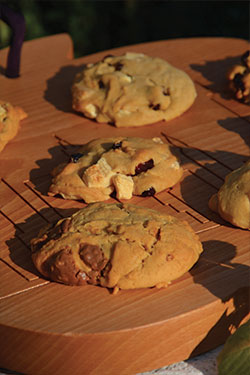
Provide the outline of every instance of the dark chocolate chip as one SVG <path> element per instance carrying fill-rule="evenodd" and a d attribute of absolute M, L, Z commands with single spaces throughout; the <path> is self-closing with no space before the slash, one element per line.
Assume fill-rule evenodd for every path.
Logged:
<path fill-rule="evenodd" d="M 80 271 L 76 264 L 73 256 L 72 251 L 67 245 L 66 247 L 55 254 L 48 259 L 45 265 L 44 265 L 51 279 L 55 281 L 64 283 L 70 285 L 83 285 L 87 283 L 88 278 L 86 274 L 82 271 Z"/>
<path fill-rule="evenodd" d="M 81 279 L 86 282 L 88 282 L 88 278 L 89 280 L 88 276 L 84 271 L 80 270 L 76 273 L 76 278 L 80 280 Z"/>
<path fill-rule="evenodd" d="M 159 228 L 156 234 L 156 239 L 159 240 L 161 239 L 161 228 Z"/>
<path fill-rule="evenodd" d="M 148 188 L 150 189 L 144 191 L 141 195 L 142 197 L 153 196 L 154 196 L 156 192 L 154 188 L 152 187 Z"/>
<path fill-rule="evenodd" d="M 112 265 L 110 261 L 108 261 L 105 266 L 101 271 L 101 276 L 105 278 L 106 278 L 112 267 Z"/>
<path fill-rule="evenodd" d="M 78 161 L 83 155 L 82 153 L 74 153 L 76 154 L 72 154 L 70 158 L 70 161 L 74 163 L 77 163 Z"/>
<path fill-rule="evenodd" d="M 122 145 L 122 141 L 115 143 L 112 145 L 112 149 L 120 149 Z"/>
<path fill-rule="evenodd" d="M 81 244 L 79 252 L 80 257 L 84 262 L 87 266 L 91 267 L 91 269 L 95 271 L 99 271 L 103 269 L 105 266 L 107 262 L 102 251 L 99 246 L 85 243 Z"/>
<path fill-rule="evenodd" d="M 149 107 L 156 111 L 159 110 L 160 110 L 160 104 L 159 103 L 155 105 L 154 104 L 150 104 Z"/>
<path fill-rule="evenodd" d="M 135 175 L 137 175 L 143 172 L 147 172 L 146 171 L 153 168 L 154 167 L 154 163 L 153 159 L 150 159 L 144 163 L 141 163 L 136 166 L 135 171 Z"/>
<path fill-rule="evenodd" d="M 105 86 L 102 80 L 99 80 L 98 84 L 100 89 L 104 89 L 105 87 Z"/>
<path fill-rule="evenodd" d="M 243 81 L 242 82 L 243 75 L 239 73 L 237 73 L 234 77 L 233 81 L 235 88 L 240 90 L 243 91 L 245 90 L 245 87 Z"/>
<path fill-rule="evenodd" d="M 163 95 L 165 96 L 169 96 L 170 95 L 170 91 L 169 88 L 165 88 L 163 91 Z"/>
<path fill-rule="evenodd" d="M 124 65 L 120 62 L 117 62 L 114 66 L 116 71 L 120 71 Z"/>
<path fill-rule="evenodd" d="M 89 272 L 88 273 L 88 281 L 87 279 L 88 284 L 95 285 L 97 285 L 99 283 L 99 279 L 100 275 L 98 271 L 93 271 L 93 270 Z"/>
<path fill-rule="evenodd" d="M 247 51 L 242 55 L 241 60 L 242 64 L 246 66 L 246 67 L 250 69 L 250 52 L 249 50 Z"/>

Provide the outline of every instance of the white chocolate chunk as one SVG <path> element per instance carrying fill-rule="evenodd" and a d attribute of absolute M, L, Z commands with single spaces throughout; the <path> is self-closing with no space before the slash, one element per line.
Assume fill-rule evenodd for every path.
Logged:
<path fill-rule="evenodd" d="M 178 161 L 176 161 L 172 163 L 170 167 L 175 169 L 179 169 L 180 167 L 180 165 Z"/>
<path fill-rule="evenodd" d="M 130 52 L 126 52 L 125 57 L 127 59 L 135 60 L 136 59 L 138 60 L 145 57 L 146 56 L 142 53 L 136 53 Z"/>
<path fill-rule="evenodd" d="M 100 158 L 98 162 L 95 164 L 86 169 L 82 177 L 83 180 L 88 187 L 106 187 L 110 186 L 111 182 L 111 179 L 115 173 L 112 170 L 110 166 L 104 158 Z"/>
<path fill-rule="evenodd" d="M 151 139 L 156 143 L 161 144 L 163 144 L 163 143 L 162 139 L 158 137 L 155 137 Z"/>
<path fill-rule="evenodd" d="M 132 77 L 126 74 L 119 72 L 120 73 L 119 76 L 121 81 L 125 83 L 131 83 L 132 81 Z"/>
<path fill-rule="evenodd" d="M 119 116 L 128 115 L 132 114 L 130 113 L 132 112 L 127 110 L 121 109 L 118 113 Z"/>
<path fill-rule="evenodd" d="M 85 111 L 89 117 L 90 116 L 92 118 L 96 118 L 97 114 L 97 110 L 96 106 L 92 104 L 89 104 L 85 106 Z"/>
<path fill-rule="evenodd" d="M 0 121 L 3 121 L 5 119 L 7 112 L 7 111 L 1 104 L 0 107 Z"/>
<path fill-rule="evenodd" d="M 114 185 L 116 191 L 116 195 L 118 199 L 131 199 L 132 197 L 133 190 L 134 186 L 134 184 L 133 180 L 131 176 L 127 176 L 123 174 L 115 174 L 117 175 L 113 176 L 112 181 Z"/>

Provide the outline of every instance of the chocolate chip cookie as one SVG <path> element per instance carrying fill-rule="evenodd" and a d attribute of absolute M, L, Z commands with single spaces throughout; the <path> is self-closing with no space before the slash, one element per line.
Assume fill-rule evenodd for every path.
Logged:
<path fill-rule="evenodd" d="M 93 203 L 78 211 L 70 217 L 62 219 L 55 224 L 41 231 L 38 236 L 31 241 L 33 263 L 41 274 L 54 281 L 71 285 L 80 285 L 91 284 L 109 288 L 113 288 L 114 292 L 120 289 L 129 289 L 155 287 L 165 287 L 173 280 L 178 278 L 189 270 L 197 261 L 202 250 L 202 245 L 198 237 L 187 223 L 180 221 L 172 216 L 146 208 L 122 203 L 113 204 L 103 203 Z"/>
<path fill-rule="evenodd" d="M 155 57 L 151 57 L 141 53 L 134 53 L 128 52 L 121 56 L 106 56 L 103 60 L 93 64 L 88 64 L 81 73 L 76 76 L 75 81 L 72 87 L 73 107 L 76 111 L 81 112 L 87 117 L 93 119 L 101 123 L 111 123 L 118 127 L 123 127 L 140 126 L 157 122 L 163 120 L 167 121 L 175 118 L 185 112 L 193 103 L 196 97 L 196 90 L 193 81 L 185 72 L 174 67 L 165 60 Z"/>
<path fill-rule="evenodd" d="M 227 77 L 230 83 L 230 88 L 233 92 L 236 98 L 237 99 L 242 102 L 246 104 L 250 104 L 250 51 L 246 51 L 241 57 L 241 63 L 238 64 L 233 66 L 229 71 L 227 75 Z"/>
<path fill-rule="evenodd" d="M 181 179 L 183 173 L 183 169 L 180 165 L 176 157 L 171 151 L 170 147 L 159 138 L 150 139 L 135 137 L 112 137 L 95 139 L 84 145 L 76 153 L 72 155 L 68 163 L 60 165 L 52 171 L 53 179 L 48 194 L 53 195 L 60 194 L 63 198 L 68 199 L 84 200 L 87 203 L 109 200 L 111 194 L 115 192 L 117 200 L 130 199 L 133 195 L 144 196 L 151 196 L 167 188 L 171 187 Z"/>
<path fill-rule="evenodd" d="M 1 152 L 9 141 L 15 137 L 19 129 L 20 121 L 27 117 L 27 115 L 21 108 L 17 106 L 13 106 L 11 103 L 0 100 L 0 152 Z"/>
<path fill-rule="evenodd" d="M 239 168 L 230 173 L 225 179 L 224 183 L 217 193 L 212 196 L 209 201 L 209 206 L 212 211 L 218 212 L 221 217 L 228 222 L 238 227 L 245 229 L 250 229 L 250 160 Z"/>

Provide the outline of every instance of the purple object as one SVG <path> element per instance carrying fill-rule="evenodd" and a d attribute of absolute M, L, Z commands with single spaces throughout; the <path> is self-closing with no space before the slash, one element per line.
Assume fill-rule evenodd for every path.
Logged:
<path fill-rule="evenodd" d="M 7 65 L 5 75 L 9 78 L 15 78 L 19 77 L 22 44 L 23 44 L 25 32 L 25 21 L 24 16 L 20 13 L 13 10 L 4 4 L 0 4 L 0 17 L 12 30 L 12 35 L 10 47 L 7 59 Z"/>

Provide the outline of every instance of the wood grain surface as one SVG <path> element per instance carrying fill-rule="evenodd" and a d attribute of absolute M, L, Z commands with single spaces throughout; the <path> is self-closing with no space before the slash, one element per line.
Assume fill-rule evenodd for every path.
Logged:
<path fill-rule="evenodd" d="M 124 47 L 74 59 L 72 41 L 66 33 L 26 42 L 22 48 L 21 75 L 18 79 L 9 79 L 0 74 L 0 98 L 22 107 L 28 114 L 28 118 L 23 121 L 18 135 L 5 148 L 0 156 L 0 325 L 1 348 L 0 353 L 0 367 L 32 375 L 86 375 L 113 374 L 128 375 L 151 370 L 203 353 L 224 343 L 229 334 L 249 317 L 250 236 L 248 231 L 231 226 L 209 210 L 208 199 L 222 184 L 226 175 L 249 158 L 250 134 L 250 107 L 236 101 L 228 91 L 225 78 L 226 71 L 250 47 L 246 41 L 232 38 L 200 38 L 160 41 Z M 133 197 L 131 203 L 163 211 L 188 221 L 199 235 L 204 251 L 198 262 L 189 272 L 165 289 L 153 289 L 121 291 L 115 297 L 106 289 L 93 286 L 73 287 L 57 284 L 44 279 L 35 270 L 30 257 L 30 241 L 44 225 L 74 212 L 85 205 L 83 202 L 69 201 L 47 195 L 51 170 L 81 144 L 94 138 L 114 135 L 153 137 L 158 136 L 171 144 L 178 152 L 185 171 L 182 181 L 174 187 L 149 198 Z M 136 51 L 163 58 L 189 74 L 195 83 L 198 96 L 193 106 L 184 114 L 175 120 L 145 126 L 141 128 L 116 128 L 107 124 L 99 124 L 72 111 L 70 87 L 75 75 L 87 62 L 95 62 L 109 53 L 120 54 L 126 51 Z M 8 48 L 0 51 L 1 70 L 3 74 Z"/>

